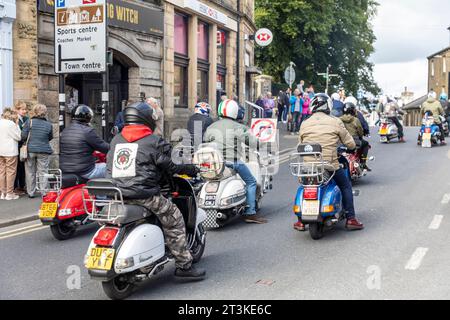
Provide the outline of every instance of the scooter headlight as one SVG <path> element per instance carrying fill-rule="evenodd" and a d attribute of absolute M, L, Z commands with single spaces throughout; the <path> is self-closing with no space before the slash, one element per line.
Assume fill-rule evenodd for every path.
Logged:
<path fill-rule="evenodd" d="M 124 258 L 118 259 L 116 261 L 116 265 L 115 263 L 116 269 L 122 270 L 120 269 L 126 269 L 134 266 L 134 258 L 132 257 L 128 257 L 130 258 L 122 259 Z"/>
<path fill-rule="evenodd" d="M 207 184 L 205 188 L 205 191 L 208 193 L 216 193 L 218 191 L 219 187 L 219 182 L 211 182 L 207 183 Z"/>

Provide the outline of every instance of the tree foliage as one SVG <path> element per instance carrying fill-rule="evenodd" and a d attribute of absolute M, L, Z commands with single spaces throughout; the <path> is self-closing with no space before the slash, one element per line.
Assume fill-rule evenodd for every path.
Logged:
<path fill-rule="evenodd" d="M 331 80 L 331 86 L 342 86 L 354 94 L 361 89 L 377 94 L 379 89 L 373 78 L 373 64 L 369 62 L 369 57 L 374 51 L 374 43 L 376 39 L 371 22 L 376 13 L 378 4 L 373 0 L 256 0 L 256 20 L 257 26 L 271 29 L 274 35 L 274 40 L 270 46 L 256 49 L 256 57 L 258 65 L 262 67 L 265 73 L 273 76 L 275 81 L 284 82 L 284 70 L 292 60 L 296 65 L 297 76 L 296 83 L 303 79 L 308 83 L 314 83 L 319 90 L 323 90 L 325 86 L 325 79 L 316 74 L 326 72 L 327 65 L 331 65 L 331 72 L 340 76 Z"/>

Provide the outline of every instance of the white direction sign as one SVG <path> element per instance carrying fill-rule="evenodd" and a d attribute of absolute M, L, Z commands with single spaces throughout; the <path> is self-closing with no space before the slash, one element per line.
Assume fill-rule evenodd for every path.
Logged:
<path fill-rule="evenodd" d="M 262 142 L 272 143 L 276 142 L 277 128 L 277 119 L 273 119 L 268 118 L 264 119 L 252 119 L 251 128 L 251 132 Z"/>
<path fill-rule="evenodd" d="M 294 64 L 291 62 L 290 66 L 286 68 L 284 77 L 287 84 L 292 88 L 292 86 L 295 81 L 296 77 L 296 73 L 294 68 L 293 67 Z"/>
<path fill-rule="evenodd" d="M 255 41 L 259 46 L 263 47 L 267 46 L 271 44 L 273 40 L 273 36 L 272 32 L 269 29 L 263 28 L 257 31 L 255 35 Z"/>
<path fill-rule="evenodd" d="M 106 27 L 107 23 L 106 10 L 106 0 L 55 0 L 55 73 L 78 73 L 105 72 L 107 67 L 106 56 Z"/>

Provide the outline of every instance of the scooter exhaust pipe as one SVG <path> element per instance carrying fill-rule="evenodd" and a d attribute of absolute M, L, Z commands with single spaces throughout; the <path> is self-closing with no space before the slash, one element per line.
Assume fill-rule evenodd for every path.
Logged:
<path fill-rule="evenodd" d="M 229 217 L 228 216 L 220 212 L 218 213 L 217 214 L 217 219 L 221 220 L 225 220 Z"/>

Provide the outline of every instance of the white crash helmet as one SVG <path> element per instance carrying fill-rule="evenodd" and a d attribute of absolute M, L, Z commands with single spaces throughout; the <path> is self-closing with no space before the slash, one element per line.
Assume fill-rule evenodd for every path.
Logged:
<path fill-rule="evenodd" d="M 239 112 L 239 106 L 237 102 L 233 100 L 229 99 L 228 99 L 221 102 L 218 109 L 218 116 L 224 118 L 229 118 L 235 120 L 238 118 Z"/>
<path fill-rule="evenodd" d="M 358 103 L 357 99 L 355 97 L 351 96 L 350 96 L 346 98 L 344 102 L 344 104 L 348 103 L 352 103 L 356 106 Z"/>
<path fill-rule="evenodd" d="M 333 105 L 331 98 L 327 95 L 323 93 L 319 93 L 311 100 L 310 107 L 311 113 L 323 112 L 330 115 Z"/>

